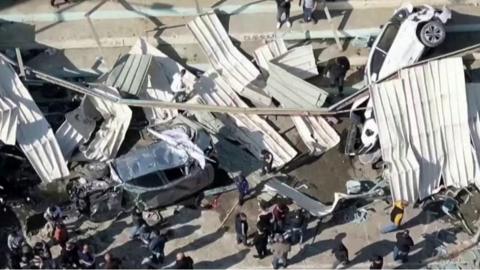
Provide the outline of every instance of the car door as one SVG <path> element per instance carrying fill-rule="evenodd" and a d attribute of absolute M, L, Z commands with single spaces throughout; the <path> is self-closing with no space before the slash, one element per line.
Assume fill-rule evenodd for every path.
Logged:
<path fill-rule="evenodd" d="M 369 59 L 367 65 L 367 84 L 370 82 L 377 81 L 379 78 L 379 74 L 384 66 L 388 51 L 394 41 L 396 35 L 398 31 L 400 23 L 395 21 L 396 22 L 389 22 L 383 27 L 382 31 L 376 40 L 369 55 Z"/>

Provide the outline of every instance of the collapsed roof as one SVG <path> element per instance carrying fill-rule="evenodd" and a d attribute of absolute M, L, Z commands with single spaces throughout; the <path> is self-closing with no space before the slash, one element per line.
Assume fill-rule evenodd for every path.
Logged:
<path fill-rule="evenodd" d="M 469 111 L 462 59 L 458 58 L 449 58 L 441 60 L 433 61 L 415 67 L 404 69 L 399 72 L 398 78 L 375 85 L 370 89 L 378 130 L 383 160 L 387 165 L 384 176 L 390 180 L 392 195 L 395 200 L 403 200 L 413 202 L 435 193 L 443 186 L 464 187 L 471 184 L 480 185 L 478 170 L 479 166 L 471 140 L 471 132 L 469 128 Z M 477 110 L 470 107 L 470 111 Z"/>

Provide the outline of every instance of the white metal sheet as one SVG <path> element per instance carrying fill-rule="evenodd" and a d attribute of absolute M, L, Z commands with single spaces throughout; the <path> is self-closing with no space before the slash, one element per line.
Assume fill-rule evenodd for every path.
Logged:
<path fill-rule="evenodd" d="M 326 120 L 321 117 L 309 116 L 292 116 L 291 118 L 297 130 L 300 137 L 312 154 L 319 155 L 334 147 L 340 142 L 340 138 L 337 132 L 328 124 Z"/>
<path fill-rule="evenodd" d="M 262 118 L 257 115 L 233 114 L 218 114 L 219 119 L 224 123 L 226 128 L 231 129 L 228 133 L 235 137 L 239 141 L 256 157 L 261 158 L 261 152 L 264 148 L 273 154 L 273 166 L 282 166 L 294 158 L 297 154 L 296 150 Z M 208 104 L 213 105 L 240 107 L 248 107 L 233 90 L 225 80 L 215 72 L 208 72 L 199 79 L 196 90 L 202 100 Z"/>
<path fill-rule="evenodd" d="M 208 13 L 197 17 L 196 19 L 188 23 L 187 26 L 191 31 L 206 55 L 215 71 L 225 80 L 234 91 L 247 98 L 255 102 L 263 104 L 270 104 L 270 99 L 264 95 L 261 91 L 254 86 L 256 82 L 260 77 L 260 73 L 256 67 L 235 47 L 216 14 L 212 13 Z"/>
<path fill-rule="evenodd" d="M 39 177 L 44 181 L 48 182 L 68 176 L 69 172 L 68 168 L 57 141 L 49 124 L 25 87 L 13 69 L 2 59 L 0 59 L 0 96 L 8 98 L 18 107 L 18 111 L 17 142 Z"/>
<path fill-rule="evenodd" d="M 469 122 L 472 141 L 475 150 L 477 161 L 480 161 L 480 83 L 470 83 L 466 84 L 467 90 L 467 95 L 469 118 Z M 478 177 L 479 172 L 477 172 Z"/>
<path fill-rule="evenodd" d="M 132 111 L 128 106 L 108 101 L 101 98 L 91 97 L 86 97 L 93 106 L 94 109 L 102 116 L 103 120 L 99 130 L 95 134 L 95 136 L 89 144 L 80 146 L 80 158 L 89 160 L 104 161 L 114 158 L 117 154 L 124 139 L 129 126 L 132 115 Z M 118 91 L 114 88 L 98 84 L 96 88 L 105 90 L 106 93 L 119 96 Z"/>
<path fill-rule="evenodd" d="M 283 54 L 287 53 L 287 49 L 283 39 L 279 38 L 268 42 L 264 45 L 255 50 L 254 54 L 256 62 L 259 67 L 264 75 L 268 75 L 268 69 L 269 71 L 268 63 L 273 59 Z"/>
<path fill-rule="evenodd" d="M 55 134 L 57 139 L 63 155 L 65 159 L 69 159 L 72 155 L 76 148 L 80 145 L 86 143 L 90 139 L 91 135 L 95 128 L 96 122 L 95 120 L 86 116 L 83 111 L 83 103 L 81 106 L 74 110 L 66 114 L 65 118 L 66 118 L 65 122 L 58 128 Z"/>
<path fill-rule="evenodd" d="M 313 77 L 319 75 L 316 62 L 313 51 L 312 45 L 305 45 L 307 46 L 302 46 L 291 49 L 284 54 L 278 57 L 271 60 L 271 62 L 276 64 L 286 70 L 290 73 L 300 78 L 305 79 Z"/>
<path fill-rule="evenodd" d="M 383 159 L 389 164 L 388 174 L 391 182 L 394 199 L 399 200 L 413 201 L 417 199 L 422 199 L 434 193 L 443 185 L 447 186 L 464 187 L 475 182 L 475 173 L 478 167 L 470 141 L 465 80 L 461 58 L 449 58 L 431 62 L 418 66 L 400 71 L 398 79 L 382 83 L 371 89 L 374 108 L 378 126 Z M 417 176 L 417 163 L 419 171 Z"/>
<path fill-rule="evenodd" d="M 16 140 L 16 136 L 18 121 L 18 108 L 16 104 L 10 99 L 5 97 L 0 96 L 0 141 L 8 145 L 15 145 Z"/>
<path fill-rule="evenodd" d="M 298 77 L 274 63 L 269 63 L 270 76 L 269 76 L 265 90 L 266 93 L 273 97 L 281 103 L 282 107 L 289 108 L 304 108 L 313 109 L 322 107 L 328 95 L 328 92 L 313 85 Z"/>
<path fill-rule="evenodd" d="M 150 44 L 145 39 L 141 38 L 137 42 L 131 49 L 129 53 L 134 54 L 151 55 L 153 57 L 147 77 L 147 82 L 145 91 L 142 91 L 139 97 L 144 99 L 148 99 L 166 101 L 174 101 L 174 96 L 171 90 L 171 83 L 175 74 L 181 71 L 184 67 Z M 150 125 L 156 125 L 165 123 L 171 120 L 178 115 L 178 111 L 173 109 L 164 109 L 157 107 L 150 107 L 148 108 L 143 108 Z M 187 70 L 184 78 L 184 82 L 186 86 L 186 91 L 190 92 L 193 88 L 196 78 L 192 73 Z"/>

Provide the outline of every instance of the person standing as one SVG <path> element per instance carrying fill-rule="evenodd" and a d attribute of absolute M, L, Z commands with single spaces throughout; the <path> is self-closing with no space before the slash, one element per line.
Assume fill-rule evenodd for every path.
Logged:
<path fill-rule="evenodd" d="M 184 82 L 184 77 L 186 73 L 186 69 L 181 69 L 180 71 L 174 74 L 172 79 L 171 86 L 171 90 L 174 94 L 174 100 L 177 102 L 184 102 L 186 98 L 186 86 Z"/>
<path fill-rule="evenodd" d="M 268 237 L 267 233 L 260 228 L 258 228 L 256 233 L 253 239 L 253 245 L 254 245 L 257 252 L 257 255 L 253 255 L 254 258 L 263 259 L 268 253 L 267 247 L 268 243 Z"/>
<path fill-rule="evenodd" d="M 236 184 L 239 195 L 239 198 L 238 203 L 241 207 L 243 204 L 245 199 L 249 194 L 250 193 L 249 184 L 245 176 L 241 174 L 235 178 L 235 184 Z"/>
<path fill-rule="evenodd" d="M 327 74 L 327 78 L 331 81 L 330 82 L 331 87 L 337 87 L 340 96 L 343 96 L 343 89 L 345 77 L 347 72 L 350 68 L 350 64 L 348 58 L 344 56 L 342 56 L 329 60 L 326 67 Z"/>
<path fill-rule="evenodd" d="M 406 205 L 403 201 L 396 201 L 393 203 L 393 207 L 391 212 L 390 215 L 391 224 L 388 225 L 383 228 L 381 232 L 383 233 L 387 233 L 395 231 L 399 229 L 401 225 L 404 215 L 404 209 Z"/>
<path fill-rule="evenodd" d="M 371 259 L 370 269 L 382 269 L 383 265 L 383 257 L 378 255 L 377 255 L 372 258 Z"/>
<path fill-rule="evenodd" d="M 9 250 L 8 258 L 9 260 L 9 264 L 10 268 L 15 269 L 20 268 L 21 250 L 22 247 L 25 241 L 25 240 L 20 230 L 15 230 L 10 233 L 7 237 L 7 246 Z"/>
<path fill-rule="evenodd" d="M 332 251 L 336 259 L 336 261 L 334 267 L 335 268 L 340 265 L 344 266 L 348 264 L 349 263 L 348 252 L 347 248 L 344 245 L 340 240 L 337 245 Z"/>
<path fill-rule="evenodd" d="M 55 224 L 61 222 L 63 222 L 63 213 L 60 207 L 55 205 L 56 206 L 52 206 L 48 207 L 43 216 L 47 222 L 47 223 L 52 229 L 55 228 Z"/>
<path fill-rule="evenodd" d="M 78 249 L 76 243 L 69 241 L 64 249 L 61 250 L 60 259 L 60 263 L 62 268 L 70 269 L 71 268 L 78 268 L 79 266 L 79 254 Z"/>
<path fill-rule="evenodd" d="M 91 251 L 89 245 L 85 244 L 82 249 L 82 250 L 79 254 L 79 263 L 82 269 L 95 269 L 95 256 Z"/>
<path fill-rule="evenodd" d="M 264 149 L 261 151 L 262 161 L 262 169 L 261 174 L 262 176 L 268 173 L 272 172 L 273 160 L 273 156 L 268 150 Z"/>
<path fill-rule="evenodd" d="M 280 29 L 283 23 L 286 23 L 287 27 L 291 28 L 290 16 L 291 0 L 275 0 L 277 5 L 277 24 L 275 28 Z M 283 16 L 285 16 L 285 19 L 282 19 Z"/>
<path fill-rule="evenodd" d="M 104 264 L 104 269 L 120 269 L 121 264 L 121 260 L 117 258 L 112 256 L 111 253 L 107 252 L 104 256 L 105 263 Z"/>
<path fill-rule="evenodd" d="M 408 261 L 408 255 L 410 251 L 411 247 L 413 247 L 414 243 L 412 239 L 409 234 L 409 230 L 405 230 L 397 233 L 396 236 L 397 241 L 393 252 L 393 257 L 395 261 L 401 260 L 404 263 Z"/>
<path fill-rule="evenodd" d="M 62 249 L 64 249 L 69 238 L 67 229 L 64 223 L 62 222 L 58 222 L 55 224 L 53 238 L 54 242 L 60 245 Z"/>
<path fill-rule="evenodd" d="M 314 15 L 314 11 L 316 10 L 317 6 L 317 0 L 299 0 L 299 6 L 302 6 L 303 10 L 304 22 L 308 23 L 312 21 L 315 22 Z"/>
<path fill-rule="evenodd" d="M 237 244 L 243 243 L 243 245 L 247 246 L 247 242 L 248 228 L 247 216 L 243 213 L 239 213 L 236 215 L 235 222 L 235 228 L 236 234 Z"/>
<path fill-rule="evenodd" d="M 274 237 L 275 242 L 272 246 L 272 251 L 273 255 L 272 264 L 274 269 L 278 269 L 280 266 L 284 268 L 286 268 L 287 265 L 288 253 L 291 249 L 291 247 L 289 243 L 285 241 L 285 240 L 282 235 L 278 234 Z"/>
<path fill-rule="evenodd" d="M 165 233 L 161 234 L 159 232 L 155 232 L 152 236 L 150 242 L 148 243 L 148 247 L 151 253 L 150 259 L 150 263 L 151 262 L 155 264 L 163 264 L 165 255 L 164 252 L 166 242 L 168 241 L 172 234 L 172 230 L 171 232 L 170 230 Z"/>
<path fill-rule="evenodd" d="M 131 230 L 130 236 L 132 240 L 137 238 L 146 230 L 148 226 L 146 222 L 143 218 L 142 212 L 139 208 L 135 207 L 132 213 L 132 222 L 134 226 Z"/>
<path fill-rule="evenodd" d="M 194 264 L 193 260 L 190 256 L 186 256 L 183 252 L 179 252 L 176 256 L 176 260 L 174 264 L 174 269 L 193 269 L 193 264 Z"/>

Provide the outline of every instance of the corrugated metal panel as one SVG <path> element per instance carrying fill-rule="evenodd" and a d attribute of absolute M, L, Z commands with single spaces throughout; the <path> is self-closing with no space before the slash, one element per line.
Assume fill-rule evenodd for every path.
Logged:
<path fill-rule="evenodd" d="M 400 79 L 382 83 L 371 89 L 376 118 L 379 128 L 379 133 L 383 159 L 391 165 L 389 171 L 394 199 L 413 201 L 418 198 L 422 199 L 436 192 L 441 185 L 440 178 L 445 186 L 463 187 L 475 182 L 475 172 L 478 166 L 473 154 L 468 125 L 468 116 L 465 81 L 462 62 L 461 58 L 449 58 L 402 70 L 399 75 Z M 417 163 L 420 175 L 415 174 Z M 404 177 L 413 172 L 414 176 Z"/>
<path fill-rule="evenodd" d="M 51 181 L 65 177 L 69 175 L 68 168 L 57 141 L 49 124 L 16 73 L 3 59 L 0 59 L 0 96 L 7 97 L 15 103 L 19 111 L 19 120 L 17 130 L 17 142 L 39 177 L 44 181 Z"/>
<path fill-rule="evenodd" d="M 55 134 L 59 144 L 62 151 L 63 156 L 67 159 L 69 159 L 77 147 L 82 144 L 87 142 L 90 138 L 92 133 L 95 129 L 96 123 L 94 119 L 86 117 L 86 116 L 83 112 L 83 103 L 80 107 L 66 114 L 65 118 L 66 118 L 65 122 L 58 128 Z"/>
<path fill-rule="evenodd" d="M 132 115 L 131 109 L 126 105 L 119 104 L 104 100 L 104 99 L 92 97 L 87 97 L 88 101 L 92 104 L 94 109 L 102 116 L 103 120 L 100 128 L 96 133 L 92 141 L 86 146 L 81 146 L 80 149 L 81 153 L 80 157 L 88 160 L 105 161 L 115 157 L 124 139 L 129 126 Z M 98 89 L 103 89 L 109 94 L 118 96 L 118 91 L 114 88 L 99 84 L 95 86 Z"/>
<path fill-rule="evenodd" d="M 334 147 L 340 142 L 340 138 L 336 131 L 328 124 L 326 120 L 321 117 L 307 116 L 308 117 L 298 116 L 292 116 L 291 118 L 296 127 L 299 135 L 302 140 L 309 149 L 312 154 L 317 155 L 321 154 Z"/>
<path fill-rule="evenodd" d="M 271 60 L 271 62 L 276 64 L 289 72 L 294 75 L 303 79 L 310 78 L 319 75 L 313 51 L 312 45 L 308 45 L 291 49 L 286 53 L 276 58 Z"/>
<path fill-rule="evenodd" d="M 149 69 L 152 58 L 152 55 L 128 55 L 127 59 L 122 62 L 117 64 L 112 70 L 109 75 L 107 79 L 106 84 L 112 86 L 121 91 L 134 95 L 138 95 L 144 87 L 145 82 Z"/>
<path fill-rule="evenodd" d="M 472 141 L 473 147 L 474 145 L 477 161 L 480 161 L 480 83 L 470 83 L 466 84 L 467 90 L 467 95 L 469 118 L 469 122 Z"/>
<path fill-rule="evenodd" d="M 265 91 L 267 93 L 273 97 L 281 103 L 284 108 L 305 108 L 311 109 L 320 108 L 324 103 L 329 93 L 313 85 L 294 75 L 273 63 L 269 63 L 270 74 Z"/>
<path fill-rule="evenodd" d="M 220 131 L 220 133 L 228 133 L 239 141 L 253 154 L 257 157 L 261 159 L 261 152 L 264 148 L 271 152 L 274 158 L 273 162 L 274 166 L 282 166 L 294 158 L 297 154 L 296 150 L 263 119 L 257 115 L 233 114 L 218 114 L 218 118 L 225 124 L 227 130 Z M 196 89 L 203 101 L 211 105 L 215 105 L 237 107 L 248 107 L 233 90 L 224 79 L 214 72 L 208 72 L 199 79 Z"/>
<path fill-rule="evenodd" d="M 139 39 L 135 45 L 131 49 L 129 53 L 133 55 L 149 55 L 153 56 L 152 62 L 148 73 L 147 80 L 146 90 L 140 93 L 139 97 L 146 99 L 168 101 L 172 101 L 174 97 L 170 87 L 174 73 L 175 74 L 181 71 L 184 67 L 170 58 L 165 54 L 150 44 L 144 39 Z M 158 125 L 170 121 L 178 114 L 178 110 L 168 109 L 156 108 L 143 108 L 147 119 L 151 125 Z M 196 78 L 188 69 L 184 77 L 187 92 L 190 92 L 193 88 Z"/>
<path fill-rule="evenodd" d="M 283 39 L 276 39 L 266 43 L 266 44 L 256 49 L 254 54 L 256 62 L 259 67 L 264 75 L 268 75 L 268 68 L 269 70 L 268 64 L 271 60 L 285 53 L 287 53 L 287 49 Z"/>
<path fill-rule="evenodd" d="M 5 97 L 0 97 L 0 140 L 4 143 L 8 145 L 15 145 L 18 120 L 18 108 L 16 104 L 10 99 Z"/>
<path fill-rule="evenodd" d="M 260 77 L 260 73 L 256 67 L 235 47 L 216 14 L 211 13 L 199 16 L 194 20 L 188 23 L 188 27 L 191 31 L 208 58 L 212 66 L 230 86 L 235 91 L 241 95 L 255 102 L 266 104 L 270 104 L 270 99 L 261 93 L 258 89 L 254 90 L 255 81 Z"/>

